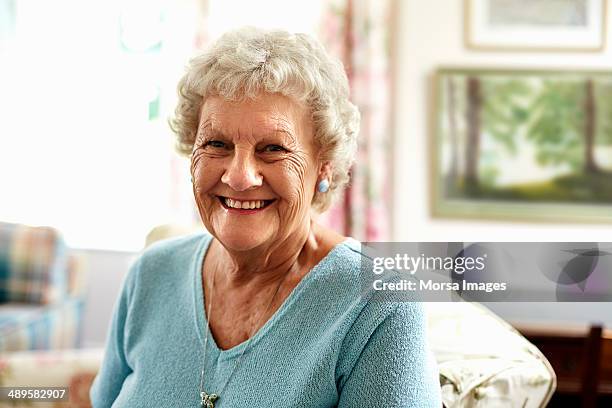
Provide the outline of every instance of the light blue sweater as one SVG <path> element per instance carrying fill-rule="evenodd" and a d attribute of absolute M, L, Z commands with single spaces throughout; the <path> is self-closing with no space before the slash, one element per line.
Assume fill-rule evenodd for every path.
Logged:
<path fill-rule="evenodd" d="M 437 368 L 427 348 L 423 307 L 418 303 L 392 303 L 369 299 L 371 292 L 362 293 L 360 263 L 370 261 L 361 254 L 357 240 L 347 240 L 333 248 L 327 256 L 306 275 L 272 317 L 254 336 L 236 371 L 215 405 L 219 408 L 264 407 L 411 407 L 418 408 L 441 407 Z M 208 335 L 204 390 L 218 393 L 247 342 L 224 351 L 219 349 L 208 332 L 203 303 L 201 266 L 212 236 L 205 234 L 161 242 L 145 251 L 130 270 L 115 308 L 102 365 L 91 391 L 93 408 L 116 407 L 200 407 L 198 388 L 204 355 L 204 336 Z"/>

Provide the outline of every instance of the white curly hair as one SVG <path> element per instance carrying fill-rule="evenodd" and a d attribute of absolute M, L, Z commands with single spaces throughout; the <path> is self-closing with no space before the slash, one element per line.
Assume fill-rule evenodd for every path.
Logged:
<path fill-rule="evenodd" d="M 294 34 L 284 31 L 269 31 L 248 27 L 225 33 L 204 53 L 190 60 L 185 73 L 178 85 L 179 98 L 174 117 L 170 119 L 170 126 L 177 136 L 177 150 L 186 156 L 192 153 L 198 127 L 200 110 L 208 96 L 219 96 L 232 101 L 256 98 L 260 93 L 279 94 L 292 98 L 307 107 L 310 111 L 314 129 L 314 138 L 319 147 L 322 162 L 330 162 L 332 170 L 329 191 L 325 193 L 316 192 L 312 202 L 312 208 L 320 212 L 327 209 L 349 181 L 349 171 L 356 155 L 360 116 L 357 107 L 349 101 L 349 84 L 341 62 L 328 54 L 320 43 L 306 34 Z"/>

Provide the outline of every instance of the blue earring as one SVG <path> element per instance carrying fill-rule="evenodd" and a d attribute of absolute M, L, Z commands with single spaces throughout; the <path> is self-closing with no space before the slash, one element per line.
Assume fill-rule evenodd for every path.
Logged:
<path fill-rule="evenodd" d="M 326 193 L 329 189 L 329 181 L 326 179 L 322 179 L 319 183 L 317 188 L 320 193 Z"/>

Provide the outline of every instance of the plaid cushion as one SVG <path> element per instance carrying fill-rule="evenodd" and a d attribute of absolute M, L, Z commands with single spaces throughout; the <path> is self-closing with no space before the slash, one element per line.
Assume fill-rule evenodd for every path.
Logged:
<path fill-rule="evenodd" d="M 30 350 L 44 350 L 74 348 L 80 346 L 80 329 L 84 301 L 79 298 L 73 298 L 57 304 L 44 306 L 37 305 L 15 304 L 11 303 L 0 305 L 0 353 L 9 351 Z"/>
<path fill-rule="evenodd" d="M 66 296 L 67 286 L 67 265 L 66 246 L 56 230 L 48 227 L 30 227 L 22 225 L 0 223 L 0 302 L 19 302 L 43 304 L 53 303 L 62 299 Z"/>

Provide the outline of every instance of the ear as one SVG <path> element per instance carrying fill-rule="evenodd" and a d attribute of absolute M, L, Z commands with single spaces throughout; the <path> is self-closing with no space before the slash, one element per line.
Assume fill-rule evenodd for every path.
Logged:
<path fill-rule="evenodd" d="M 331 184 L 331 180 L 333 167 L 330 161 L 322 162 L 319 169 L 318 180 L 327 179 Z"/>

